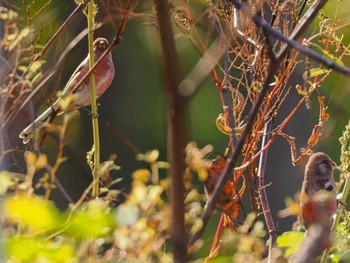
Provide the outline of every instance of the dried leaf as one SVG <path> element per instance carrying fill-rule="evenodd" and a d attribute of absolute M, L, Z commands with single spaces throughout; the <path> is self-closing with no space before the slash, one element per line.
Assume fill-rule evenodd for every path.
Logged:
<path fill-rule="evenodd" d="M 320 96 L 317 97 L 320 105 L 320 115 L 319 120 L 320 118 L 320 123 L 328 120 L 329 119 L 329 115 L 326 113 L 326 109 L 324 101 L 324 97 Z"/>
<path fill-rule="evenodd" d="M 313 131 L 308 141 L 308 145 L 309 147 L 313 147 L 318 143 L 319 139 L 322 135 L 322 131 L 323 131 L 322 125 L 319 124 L 314 126 Z"/>

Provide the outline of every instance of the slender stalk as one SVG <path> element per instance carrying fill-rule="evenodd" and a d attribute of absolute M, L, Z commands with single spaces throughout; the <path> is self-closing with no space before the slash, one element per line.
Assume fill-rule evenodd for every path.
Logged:
<path fill-rule="evenodd" d="M 259 198 L 261 202 L 263 213 L 269 234 L 269 243 L 268 262 L 271 262 L 272 249 L 275 247 L 276 243 L 277 235 L 277 231 L 272 217 L 266 192 L 265 182 L 264 178 L 265 178 L 266 163 L 267 159 L 268 150 L 265 150 L 260 156 L 259 166 L 258 173 L 258 190 Z M 271 122 L 265 123 L 264 128 L 264 132 L 262 140 L 261 148 L 264 148 L 270 139 L 272 126 Z"/>
<path fill-rule="evenodd" d="M 165 78 L 165 86 L 167 98 L 168 136 L 168 156 L 170 163 L 170 167 L 169 174 L 172 180 L 171 189 L 172 217 L 172 236 L 174 256 L 174 262 L 188 262 L 187 247 L 188 237 L 185 229 L 184 210 L 184 196 L 185 192 L 183 178 L 185 167 L 184 159 L 185 161 L 184 151 L 186 140 L 186 104 L 185 97 L 180 95 L 178 89 L 181 79 L 181 71 L 175 45 L 174 35 L 170 18 L 167 1 L 161 0 L 155 0 L 157 14 L 162 48 L 163 52 L 163 58 Z"/>
<path fill-rule="evenodd" d="M 42 50 L 37 54 L 33 60 L 33 62 L 39 60 L 42 56 L 46 54 L 46 53 L 53 44 L 54 42 L 58 40 L 59 37 L 62 33 L 79 13 L 86 5 L 88 1 L 86 1 L 81 3 L 76 7 L 76 8 L 69 16 L 65 21 L 50 39 L 46 44 Z M 27 71 L 27 70 L 22 74 L 24 75 Z M 29 69 L 29 66 L 26 68 Z"/>
<path fill-rule="evenodd" d="M 235 0 L 227 0 L 236 6 L 235 7 L 247 16 L 251 18 L 256 24 L 265 30 L 270 34 L 278 38 L 287 44 L 290 48 L 294 48 L 304 54 L 328 67 L 346 75 L 350 75 L 350 68 L 339 65 L 337 62 L 326 58 L 322 55 L 311 49 L 308 46 L 301 44 L 292 38 L 290 38 L 279 31 L 273 28 L 265 21 L 259 16 L 252 13 L 250 6 L 245 2 L 242 3 Z M 287 45 L 281 49 L 283 50 L 276 56 L 279 57 L 284 54 L 287 50 Z M 323 0 L 318 0 L 317 4 L 318 2 L 323 3 Z"/>
<path fill-rule="evenodd" d="M 232 169 L 235 167 L 243 146 L 247 137 L 251 131 L 258 111 L 261 107 L 269 86 L 277 69 L 277 65 L 276 60 L 272 59 L 268 74 L 265 80 L 263 85 L 259 96 L 256 102 L 250 112 L 245 129 L 244 129 L 238 142 L 237 143 L 235 151 L 232 153 L 224 170 L 220 176 L 220 179 L 216 185 L 214 190 L 207 203 L 206 208 L 202 216 L 203 226 L 194 234 L 189 242 L 189 246 L 193 245 L 202 235 L 206 226 L 207 226 L 212 210 L 213 210 L 221 192 L 229 177 L 232 172 Z"/>
<path fill-rule="evenodd" d="M 99 176 L 98 172 L 100 165 L 100 146 L 99 135 L 98 118 L 96 98 L 95 73 L 90 74 L 91 109 L 92 119 L 93 132 L 94 150 L 94 156 L 93 179 L 93 185 L 92 194 L 93 198 L 98 197 L 99 193 Z M 88 31 L 89 54 L 89 68 L 91 69 L 94 65 L 94 50 L 93 46 L 94 36 L 93 38 L 95 20 L 94 22 L 94 2 L 93 0 L 88 3 L 88 25 L 89 33 Z"/>

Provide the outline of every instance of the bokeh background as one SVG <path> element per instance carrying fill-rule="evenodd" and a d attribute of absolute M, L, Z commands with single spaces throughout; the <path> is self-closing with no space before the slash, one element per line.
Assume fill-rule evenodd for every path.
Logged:
<path fill-rule="evenodd" d="M 114 178 L 124 178 L 116 187 L 127 191 L 130 186 L 131 174 L 138 168 L 147 166 L 135 159 L 135 152 L 124 143 L 126 139 L 142 153 L 154 149 L 160 150 L 160 160 L 166 160 L 166 121 L 160 47 L 155 16 L 152 12 L 153 2 L 144 0 L 139 2 L 136 13 L 141 14 L 134 17 L 128 24 L 121 42 L 113 51 L 113 57 L 116 70 L 115 78 L 110 88 L 99 100 L 99 118 L 102 155 L 100 160 L 107 160 L 113 154 L 117 154 L 116 164 L 121 166 L 121 170 L 111 173 Z M 266 183 L 270 184 L 267 189 L 273 216 L 280 232 L 290 229 L 295 218 L 279 219 L 276 212 L 285 208 L 285 197 L 293 197 L 300 188 L 303 176 L 304 163 L 296 167 L 292 166 L 290 148 L 286 140 L 278 138 L 269 150 L 267 164 Z M 92 143 L 91 120 L 87 111 L 83 110 L 68 125 L 64 155 L 68 158 L 59 168 L 57 176 L 73 200 L 77 200 L 92 180 L 86 161 L 86 152 L 90 150 Z M 215 120 L 222 111 L 219 95 L 212 79 L 209 76 L 189 103 L 188 114 L 188 123 L 184 123 L 184 129 L 188 129 L 189 141 L 195 141 L 201 147 L 209 144 L 214 146 L 215 151 L 224 152 L 228 143 L 228 137 L 216 129 Z M 333 72 L 318 90 L 324 95 L 330 118 L 325 124 L 323 137 L 314 150 L 323 151 L 330 155 L 335 162 L 339 162 L 340 147 L 339 138 L 350 116 L 350 103 L 349 78 Z M 47 86 L 35 96 L 33 102 L 37 113 L 42 112 L 47 105 L 47 99 L 63 87 L 70 75 L 85 57 L 87 53 L 87 42 L 85 37 L 68 55 L 63 65 Z M 40 43 L 44 44 L 73 10 L 77 6 L 73 0 L 52 0 L 45 10 L 44 14 L 31 22 L 41 31 Z M 307 111 L 305 106 L 301 107 L 286 127 L 285 132 L 296 138 L 297 148 L 305 147 L 314 125 L 318 123 L 319 108 L 316 97 L 312 96 L 312 108 Z M 110 20 L 96 30 L 95 37 L 103 36 L 112 41 L 120 18 L 116 1 L 96 1 L 99 6 L 96 22 Z M 68 28 L 58 42 L 45 57 L 47 61 L 45 67 L 49 68 L 53 65 L 64 48 L 71 39 L 87 27 L 85 16 L 81 14 Z M 187 40 L 177 35 L 178 50 L 184 77 L 198 61 L 200 57 Z M 276 125 L 282 121 L 301 98 L 293 88 L 284 105 L 274 121 Z M 56 139 L 49 137 L 43 151 L 49 158 L 49 162 L 53 163 L 56 157 Z M 350 7 L 350 1 L 346 0 L 342 2 L 337 25 L 345 25 L 350 22 L 347 13 Z M 301 62 L 292 78 L 291 86 L 301 82 L 304 68 Z M 53 193 L 53 198 L 60 208 L 66 209 L 67 203 L 57 189 Z M 350 26 L 346 26 L 336 34 L 343 35 L 343 44 L 350 44 Z M 323 12 L 331 18 L 335 11 L 335 5 L 330 0 Z M 214 216 L 206 233 L 209 237 L 215 229 L 218 217 Z M 205 8 L 205 1 L 191 1 L 191 5 L 200 10 Z M 10 3 L 23 8 L 22 1 L 17 0 Z M 246 210 L 250 211 L 248 196 L 244 203 Z M 317 28 L 317 24 L 310 27 L 309 36 Z M 37 0 L 36 5 L 41 6 L 48 1 Z M 15 147 L 26 149 L 19 140 Z M 350 65 L 349 58 L 344 58 L 345 65 Z M 19 123 L 19 129 L 24 127 L 27 123 Z M 5 169 L 14 169 L 7 167 L 1 167 Z M 197 186 L 202 189 L 202 185 Z"/>

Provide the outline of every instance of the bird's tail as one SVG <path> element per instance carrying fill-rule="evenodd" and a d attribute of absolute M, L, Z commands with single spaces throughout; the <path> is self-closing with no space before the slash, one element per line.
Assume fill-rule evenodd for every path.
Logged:
<path fill-rule="evenodd" d="M 19 137 L 22 139 L 24 144 L 28 143 L 29 140 L 34 136 L 35 132 L 39 131 L 41 129 L 50 121 L 50 117 L 54 114 L 55 114 L 54 109 L 51 107 L 45 111 L 38 117 L 20 133 Z"/>

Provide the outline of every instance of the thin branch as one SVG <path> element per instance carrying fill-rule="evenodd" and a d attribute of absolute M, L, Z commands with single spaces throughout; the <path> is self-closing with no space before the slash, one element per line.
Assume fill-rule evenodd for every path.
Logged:
<path fill-rule="evenodd" d="M 188 262 L 187 249 L 187 234 L 185 230 L 184 211 L 184 196 L 185 192 L 183 178 L 185 167 L 185 159 L 184 152 L 186 140 L 186 122 L 185 97 L 180 95 L 178 89 L 181 79 L 181 73 L 180 66 L 176 50 L 174 37 L 168 9 L 167 1 L 161 0 L 155 0 L 162 48 L 163 52 L 164 62 L 165 84 L 168 106 L 168 156 L 170 163 L 170 168 L 169 173 L 172 180 L 171 189 L 172 215 L 172 236 L 174 256 L 174 262 Z"/>
<path fill-rule="evenodd" d="M 258 15 L 252 14 L 251 9 L 246 2 L 242 3 L 238 2 L 234 0 L 228 0 L 233 4 L 246 15 L 252 19 L 257 25 L 261 27 L 265 30 L 270 34 L 278 38 L 286 43 L 289 47 L 293 47 L 301 52 L 306 55 L 321 63 L 327 67 L 335 70 L 341 73 L 346 75 L 350 75 L 350 68 L 345 67 L 338 64 L 334 61 L 327 59 L 327 58 L 306 46 L 301 44 L 294 40 L 289 38 L 279 31 L 273 28 L 265 21 Z M 324 1 L 325 0 L 320 0 L 317 2 Z"/>
<path fill-rule="evenodd" d="M 93 164 L 93 169 L 92 173 L 93 179 L 96 183 L 93 185 L 92 194 L 92 198 L 98 198 L 99 192 L 99 180 L 100 158 L 100 142 L 99 133 L 98 116 L 98 112 L 96 98 L 96 87 L 95 76 L 94 71 L 90 76 L 90 87 L 91 105 L 93 140 L 93 155 L 94 159 Z M 87 16 L 88 24 L 88 36 L 89 58 L 89 69 L 93 68 L 95 58 L 94 57 L 94 49 L 93 45 L 94 39 L 95 10 L 94 0 L 91 0 L 88 5 L 88 12 Z"/>
<path fill-rule="evenodd" d="M 301 36 L 305 31 L 317 15 L 320 10 L 321 10 L 328 0 L 318 0 L 311 6 L 302 18 L 299 23 L 294 29 L 292 33 L 290 34 L 289 38 L 293 40 L 295 40 Z M 283 58 L 290 48 L 289 45 L 285 44 L 281 49 L 276 56 L 278 60 L 279 59 Z"/>
<path fill-rule="evenodd" d="M 59 36 L 63 31 L 73 20 L 78 13 L 79 12 L 84 8 L 89 1 L 85 1 L 84 3 L 80 3 L 60 27 L 46 44 L 42 50 L 36 55 L 33 61 L 34 62 L 38 60 L 44 55 L 45 55 L 48 50 L 52 45 L 58 38 Z M 29 68 L 29 67 L 30 66 L 26 67 Z M 25 74 L 24 72 L 23 75 Z"/>
<path fill-rule="evenodd" d="M 251 131 L 257 114 L 262 104 L 266 94 L 268 90 L 269 85 L 272 81 L 274 75 L 277 69 L 277 65 L 276 61 L 272 58 L 268 74 L 265 80 L 263 85 L 259 96 L 254 106 L 250 111 L 246 126 L 242 133 L 235 150 L 231 155 L 223 173 L 220 175 L 220 179 L 216 185 L 214 190 L 207 203 L 206 208 L 202 216 L 203 225 L 202 228 L 193 235 L 189 243 L 190 246 L 194 244 L 196 240 L 197 240 L 201 237 L 208 222 L 212 211 L 213 210 L 221 192 L 233 169 L 235 167 L 243 146 L 247 137 Z"/>
<path fill-rule="evenodd" d="M 267 227 L 269 234 L 269 245 L 268 262 L 271 262 L 272 249 L 276 246 L 277 232 L 271 213 L 267 196 L 266 191 L 265 182 L 264 177 L 265 179 L 266 164 L 268 152 L 266 149 L 260 156 L 259 166 L 257 175 L 258 179 L 258 191 L 259 197 L 262 207 L 262 209 Z M 261 147 L 263 149 L 270 139 L 272 126 L 270 121 L 269 123 L 265 123 L 264 128 Z"/>

